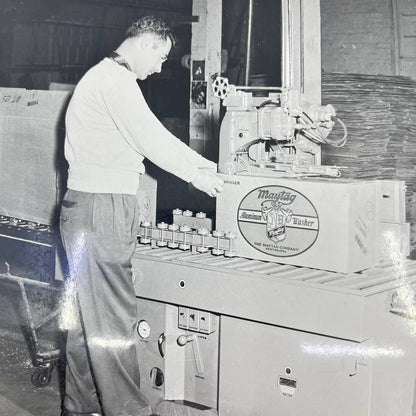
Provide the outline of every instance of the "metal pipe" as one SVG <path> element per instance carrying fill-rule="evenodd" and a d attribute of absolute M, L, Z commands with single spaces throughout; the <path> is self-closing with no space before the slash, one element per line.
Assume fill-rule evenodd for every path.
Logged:
<path fill-rule="evenodd" d="M 249 85 L 250 69 L 250 65 L 251 45 L 252 31 L 253 9 L 253 0 L 249 0 L 248 21 L 247 26 L 248 24 L 247 39 L 246 59 L 245 74 L 245 85 Z"/>
<path fill-rule="evenodd" d="M 117 0 L 116 2 L 112 0 L 76 0 L 77 3 L 88 4 L 95 4 L 99 6 L 103 5 L 122 8 L 137 9 L 141 10 L 145 8 L 150 10 L 166 12 L 178 14 L 181 13 L 178 9 L 177 3 L 166 2 L 166 1 L 161 4 L 157 4 L 152 0 Z M 183 6 L 181 9 L 185 9 Z"/>
<path fill-rule="evenodd" d="M 15 22 L 22 24 L 26 24 L 30 25 L 35 24 L 50 25 L 65 26 L 86 28 L 97 29 L 124 31 L 125 27 L 121 26 L 86 23 L 67 20 L 53 19 L 38 19 L 40 20 L 32 19 L 20 19 Z"/>
<path fill-rule="evenodd" d="M 39 343 L 37 335 L 35 326 L 33 321 L 33 317 L 24 284 L 21 280 L 18 280 L 17 283 L 21 293 L 23 301 L 25 314 L 26 322 L 29 327 L 34 345 L 35 348 L 34 351 L 38 351 L 39 349 Z"/>
<path fill-rule="evenodd" d="M 53 286 L 49 283 L 30 279 L 18 276 L 16 276 L 9 274 L 0 274 L 0 280 L 3 280 L 7 282 L 6 285 L 8 282 L 20 284 L 21 283 L 27 284 L 32 286 L 36 286 L 49 289 L 50 290 L 57 291 L 61 290 L 61 288 L 56 286 Z"/>
<path fill-rule="evenodd" d="M 47 243 L 38 242 L 38 241 L 21 238 L 8 235 L 4 234 L 0 234 L 0 237 L 2 237 L 15 240 L 18 241 L 20 241 L 32 244 L 37 245 L 48 247 L 52 247 L 52 245 Z"/>
<path fill-rule="evenodd" d="M 82 71 L 88 69 L 88 65 L 68 65 L 46 64 L 37 64 L 33 65 L 15 65 L 7 68 L 11 72 L 27 72 L 50 71 L 63 71 L 67 72 L 74 71 Z"/>
<path fill-rule="evenodd" d="M 282 91 L 283 89 L 283 87 L 278 87 L 260 86 L 236 86 L 235 89 L 238 90 L 251 90 L 260 91 L 265 90 L 278 91 Z"/>

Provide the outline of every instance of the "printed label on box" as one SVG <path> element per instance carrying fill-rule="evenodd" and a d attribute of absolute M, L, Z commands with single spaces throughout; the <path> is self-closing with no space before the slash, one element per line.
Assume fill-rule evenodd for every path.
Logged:
<path fill-rule="evenodd" d="M 253 190 L 244 197 L 240 203 L 237 214 L 237 220 L 240 231 L 245 240 L 253 247 L 261 252 L 278 257 L 286 257 L 299 255 L 309 249 L 316 241 L 319 231 L 319 220 L 317 212 L 311 201 L 299 192 L 287 187 L 271 185 L 257 188 Z"/>

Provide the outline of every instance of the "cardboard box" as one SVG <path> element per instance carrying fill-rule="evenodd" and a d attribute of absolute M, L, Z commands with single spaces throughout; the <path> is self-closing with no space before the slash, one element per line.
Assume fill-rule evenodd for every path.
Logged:
<path fill-rule="evenodd" d="M 355 272 L 375 266 L 377 261 L 377 225 L 379 221 L 377 207 L 377 182 L 336 179 L 312 179 L 308 178 L 296 179 L 264 177 L 221 175 L 225 182 L 224 191 L 217 196 L 216 229 L 237 234 L 236 251 L 238 256 L 346 273 Z"/>
<path fill-rule="evenodd" d="M 140 176 L 140 181 L 139 188 L 136 195 L 140 210 L 139 218 L 139 222 L 146 221 L 150 221 L 154 225 L 156 221 L 156 212 L 157 190 L 157 180 L 146 173 Z"/>
<path fill-rule="evenodd" d="M 48 225 L 56 224 L 58 217 L 57 205 L 61 198 L 66 186 L 67 165 L 64 156 L 64 116 L 70 96 L 69 92 L 53 91 L 29 90 L 14 88 L 0 88 L 0 201 L 0 214 L 25 220 Z"/>
<path fill-rule="evenodd" d="M 380 207 L 380 213 L 379 217 L 380 221 L 398 223 L 402 223 L 406 221 L 406 186 L 405 181 L 393 180 L 377 180 L 378 204 Z"/>

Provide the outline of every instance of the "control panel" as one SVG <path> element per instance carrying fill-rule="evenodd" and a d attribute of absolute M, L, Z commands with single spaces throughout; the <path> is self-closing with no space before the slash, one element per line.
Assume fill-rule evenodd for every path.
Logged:
<path fill-rule="evenodd" d="M 137 342 L 141 369 L 141 388 L 150 401 L 155 403 L 167 400 L 194 403 L 207 408 L 217 408 L 218 383 L 219 319 L 218 315 L 198 309 L 172 305 L 138 298 Z"/>

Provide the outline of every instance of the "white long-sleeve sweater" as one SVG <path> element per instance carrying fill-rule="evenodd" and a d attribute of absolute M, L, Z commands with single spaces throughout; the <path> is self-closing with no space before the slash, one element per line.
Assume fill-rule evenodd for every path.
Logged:
<path fill-rule="evenodd" d="M 84 192 L 130 194 L 135 195 L 138 187 L 140 174 L 144 173 L 143 159 L 147 158 L 158 166 L 188 182 L 193 181 L 197 174 L 197 169 L 201 167 L 216 168 L 214 163 L 204 158 L 184 144 L 164 127 L 149 108 L 136 82 L 135 74 L 110 59 L 106 58 L 87 72 L 77 85 L 66 114 L 66 127 L 65 156 L 69 164 L 68 181 L 68 188 Z"/>

